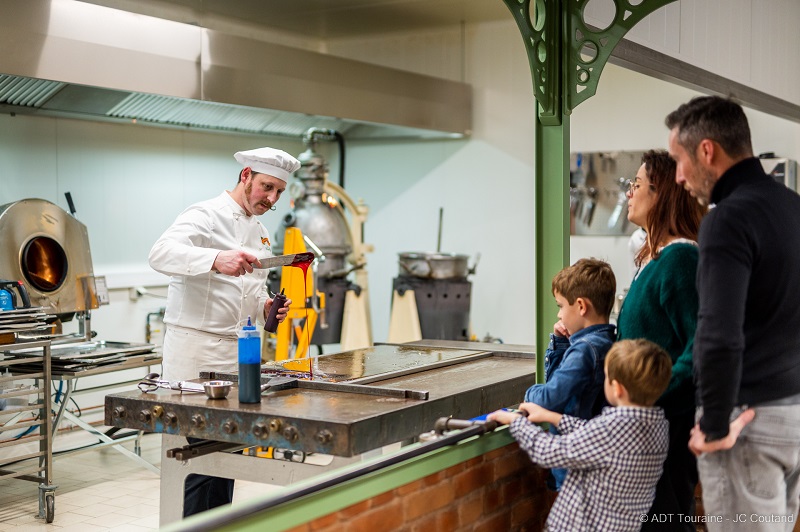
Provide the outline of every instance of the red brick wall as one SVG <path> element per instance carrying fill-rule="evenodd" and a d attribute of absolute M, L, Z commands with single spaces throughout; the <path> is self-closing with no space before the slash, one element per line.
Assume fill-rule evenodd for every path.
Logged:
<path fill-rule="evenodd" d="M 490 532 L 513 531 L 537 531 L 542 529 L 555 495 L 545 488 L 546 471 L 534 466 L 514 442 L 507 446 L 413 482 L 292 529 L 292 532 L 329 532 L 343 530 L 350 532 L 377 532 L 387 530 L 416 532 L 472 530 Z"/>

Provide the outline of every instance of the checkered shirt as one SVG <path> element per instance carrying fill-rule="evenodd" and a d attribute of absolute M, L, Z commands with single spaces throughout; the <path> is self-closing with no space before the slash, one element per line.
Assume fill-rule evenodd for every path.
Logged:
<path fill-rule="evenodd" d="M 559 435 L 550 434 L 523 418 L 516 419 L 510 426 L 510 432 L 533 461 L 541 466 L 567 468 L 568 474 L 548 517 L 546 527 L 550 531 L 639 531 L 642 523 L 640 516 L 648 512 L 654 499 L 656 484 L 661 475 L 668 448 L 668 423 L 661 408 L 629 407 L 605 407 L 599 417 L 587 420 L 564 415 L 558 427 Z"/>

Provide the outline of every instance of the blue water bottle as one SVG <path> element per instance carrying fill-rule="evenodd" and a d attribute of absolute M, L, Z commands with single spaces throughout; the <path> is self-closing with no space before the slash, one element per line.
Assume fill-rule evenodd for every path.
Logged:
<path fill-rule="evenodd" d="M 261 348 L 260 335 L 248 316 L 248 322 L 238 333 L 238 362 L 239 370 L 238 374 L 239 398 L 239 403 L 260 403 L 261 397 L 261 380 L 260 376 L 261 364 Z"/>

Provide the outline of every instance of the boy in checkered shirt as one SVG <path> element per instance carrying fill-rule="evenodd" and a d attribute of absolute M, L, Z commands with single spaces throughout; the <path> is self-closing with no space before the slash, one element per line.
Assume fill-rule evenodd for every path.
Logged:
<path fill-rule="evenodd" d="M 668 447 L 668 423 L 661 408 L 652 406 L 669 384 L 672 361 L 664 350 L 652 342 L 639 339 L 621 341 L 614 344 L 606 357 L 604 390 L 606 398 L 612 406 L 604 408 L 600 416 L 587 420 L 552 412 L 532 403 L 521 403 L 522 414 L 503 410 L 492 413 L 487 419 L 510 425 L 510 432 L 534 462 L 544 467 L 560 467 L 568 469 L 567 477 L 547 519 L 546 529 L 550 531 L 632 531 L 639 530 L 653 501 L 656 484 L 661 474 Z M 550 434 L 535 424 L 544 422 L 557 426 L 558 435 Z"/>

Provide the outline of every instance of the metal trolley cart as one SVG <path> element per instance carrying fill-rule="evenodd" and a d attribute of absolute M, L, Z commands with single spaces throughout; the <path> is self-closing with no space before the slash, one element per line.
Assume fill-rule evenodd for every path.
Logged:
<path fill-rule="evenodd" d="M 0 412 L 4 417 L 11 416 L 4 424 L 0 425 L 0 449 L 34 442 L 38 442 L 39 451 L 14 457 L 5 462 L 0 459 L 0 479 L 13 478 L 39 483 L 39 518 L 44 518 L 48 524 L 53 522 L 55 507 L 55 486 L 52 480 L 52 467 L 53 463 L 52 446 L 51 375 L 51 341 L 30 341 L 0 346 L 0 402 L 6 406 Z M 2 352 L 10 349 L 17 349 L 22 347 L 41 349 L 41 356 L 20 360 Z M 28 371 L 14 375 L 15 365 L 32 363 L 41 364 L 41 368 L 35 372 Z M 38 429 L 37 434 L 22 438 L 9 436 L 9 431 L 27 428 Z M 14 405 L 14 398 L 28 397 L 36 395 L 36 402 L 23 405 Z M 24 419 L 25 414 L 37 409 L 39 413 L 38 419 L 28 420 Z M 14 383 L 22 380 L 35 382 L 31 387 Z"/>

